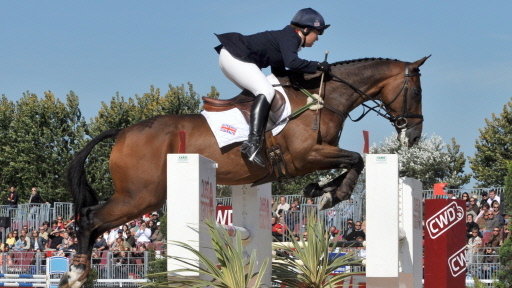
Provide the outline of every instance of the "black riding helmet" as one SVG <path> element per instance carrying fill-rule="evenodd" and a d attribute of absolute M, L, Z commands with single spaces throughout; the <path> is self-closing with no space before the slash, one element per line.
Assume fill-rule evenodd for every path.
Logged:
<path fill-rule="evenodd" d="M 328 23 L 326 26 L 324 19 L 320 13 L 315 10 L 311 8 L 305 8 L 298 11 L 295 15 L 291 21 L 291 24 L 297 26 L 301 28 L 309 28 L 314 29 L 318 31 L 319 35 L 322 35 L 324 30 L 330 26 Z"/>

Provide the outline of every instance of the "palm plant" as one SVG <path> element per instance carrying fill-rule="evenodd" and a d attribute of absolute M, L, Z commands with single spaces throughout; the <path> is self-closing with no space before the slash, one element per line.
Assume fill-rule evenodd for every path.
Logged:
<path fill-rule="evenodd" d="M 336 284 L 353 273 L 347 273 L 333 274 L 335 270 L 341 266 L 361 264 L 361 260 L 355 260 L 355 253 L 348 253 L 345 255 L 337 257 L 329 257 L 329 249 L 331 244 L 328 233 L 325 229 L 323 223 L 313 217 L 309 217 L 307 223 L 307 230 L 308 236 L 306 241 L 303 236 L 299 241 L 291 236 L 291 245 L 287 245 L 283 243 L 274 243 L 274 247 L 282 250 L 286 256 L 277 258 L 272 264 L 272 280 L 283 284 L 287 287 L 321 288 L 326 287 L 339 287 Z"/>
<path fill-rule="evenodd" d="M 154 287 L 197 287 L 232 288 L 260 287 L 264 272 L 268 264 L 268 260 L 262 263 L 258 270 L 254 272 L 256 265 L 256 256 L 254 250 L 247 260 L 245 256 L 241 238 L 237 233 L 234 238 L 229 236 L 225 229 L 217 226 L 215 222 L 211 221 L 205 222 L 212 241 L 212 248 L 216 255 L 215 260 L 210 259 L 201 253 L 195 248 L 188 244 L 183 242 L 174 242 L 173 244 L 185 249 L 197 256 L 200 264 L 194 262 L 187 258 L 172 256 L 167 256 L 184 264 L 185 268 L 156 274 L 164 275 L 168 273 L 174 274 L 186 272 L 192 272 L 197 273 L 206 279 L 201 279 L 196 277 L 178 276 L 172 276 L 168 281 L 157 283 L 152 283 L 147 286 Z"/>

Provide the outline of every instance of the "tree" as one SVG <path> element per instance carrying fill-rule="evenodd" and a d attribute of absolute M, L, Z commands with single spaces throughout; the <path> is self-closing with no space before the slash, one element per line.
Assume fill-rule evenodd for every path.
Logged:
<path fill-rule="evenodd" d="M 404 146 L 398 141 L 396 134 L 385 139 L 381 144 L 371 147 L 371 153 L 394 154 L 398 154 L 399 159 L 400 175 L 415 178 L 423 182 L 423 189 L 431 189 L 434 183 L 440 182 L 444 182 L 448 183 L 450 188 L 458 188 L 470 182 L 471 175 L 464 173 L 465 158 L 464 153 L 460 151 L 460 147 L 452 137 L 451 145 L 444 143 L 441 137 L 434 135 L 431 137 L 422 137 L 418 144 L 410 148 Z"/>
<path fill-rule="evenodd" d="M 508 172 L 506 177 L 505 178 L 504 200 L 506 201 L 502 201 L 505 207 L 503 212 L 506 214 L 512 214 L 512 204 L 510 200 L 511 198 L 512 200 L 512 161 L 508 161 Z"/>
<path fill-rule="evenodd" d="M 17 186 L 21 202 L 29 199 L 30 186 L 36 186 L 40 188 L 43 198 L 47 201 L 65 201 L 71 199 L 65 188 L 64 170 L 75 150 L 80 146 L 86 130 L 86 125 L 78 107 L 78 97 L 72 92 L 66 96 L 66 104 L 58 99 L 50 92 L 45 92 L 44 97 L 40 99 L 37 95 L 28 92 L 14 105 L 4 98 L 1 105 L 0 125 L 4 128 L 1 146 L 2 153 L 0 162 L 4 164 L 2 168 L 3 184 Z M 9 114 L 12 118 L 10 122 L 2 118 Z"/>
<path fill-rule="evenodd" d="M 492 114 L 491 119 L 485 119 L 486 127 L 480 129 L 480 135 L 475 144 L 476 151 L 474 157 L 470 157 L 470 161 L 471 167 L 475 175 L 474 178 L 480 182 L 481 186 L 485 186 L 489 187 L 496 186 L 503 186 L 505 177 L 507 173 L 507 162 L 512 160 L 512 100 L 504 105 L 500 115 Z"/>

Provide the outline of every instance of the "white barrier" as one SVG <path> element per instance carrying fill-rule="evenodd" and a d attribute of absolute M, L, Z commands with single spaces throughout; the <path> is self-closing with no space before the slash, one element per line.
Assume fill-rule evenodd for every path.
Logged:
<path fill-rule="evenodd" d="M 368 288 L 390 288 L 402 287 L 413 288 L 422 287 L 422 205 L 421 182 L 415 179 L 398 177 L 398 158 L 396 154 L 367 154 L 366 160 L 366 284 Z"/>
<path fill-rule="evenodd" d="M 198 154 L 167 154 L 167 233 L 169 241 L 178 241 L 188 243 L 211 259 L 215 259 L 215 254 L 210 248 L 211 242 L 204 223 L 207 218 L 215 220 L 216 196 L 216 163 Z M 256 250 L 257 270 L 264 260 L 271 261 L 271 184 L 266 184 L 253 187 L 245 185 L 239 186 L 233 186 L 233 225 L 237 228 L 232 228 L 232 232 L 239 231 L 243 240 L 247 255 Z M 197 256 L 175 245 L 168 243 L 167 248 L 168 254 L 173 256 L 186 257 L 197 263 Z M 262 283 L 268 288 L 271 284 L 271 266 L 269 262 Z M 168 270 L 183 268 L 183 263 L 168 258 Z M 198 276 L 190 273 L 182 273 L 186 276 Z M 200 233 L 195 232 L 191 227 L 199 231 Z"/>

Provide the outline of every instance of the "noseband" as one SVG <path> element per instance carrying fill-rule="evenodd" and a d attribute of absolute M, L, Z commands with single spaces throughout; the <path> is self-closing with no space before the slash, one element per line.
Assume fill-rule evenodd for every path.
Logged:
<path fill-rule="evenodd" d="M 371 97 L 350 83 L 342 79 L 335 75 L 330 74 L 334 81 L 342 83 L 346 85 L 363 98 L 363 99 L 371 101 L 376 105 L 374 106 L 370 106 L 364 103 L 361 105 L 368 109 L 361 114 L 358 118 L 352 119 L 349 114 L 348 116 L 353 122 L 357 122 L 364 118 L 370 111 L 373 111 L 382 117 L 390 121 L 392 125 L 399 129 L 411 128 L 423 122 L 423 115 L 419 114 L 412 114 L 408 112 L 408 105 L 409 81 L 410 77 L 420 76 L 420 72 L 410 73 L 407 66 L 404 73 L 404 80 L 401 88 L 393 99 L 388 104 L 381 100 L 381 104 L 375 99 Z M 396 116 L 394 116 L 384 109 L 385 106 L 389 107 L 392 103 L 396 101 L 400 95 L 403 95 L 402 113 Z M 422 119 L 413 126 L 407 127 L 409 118 Z"/>

